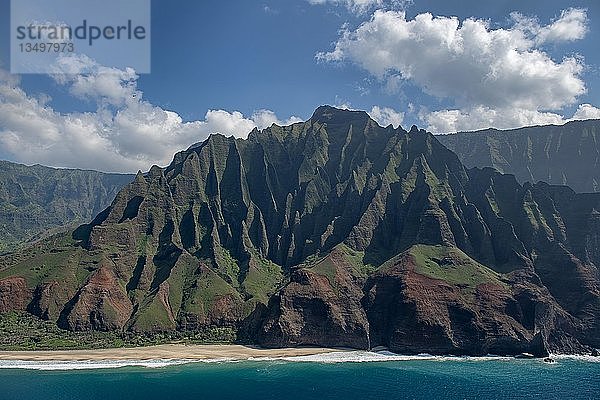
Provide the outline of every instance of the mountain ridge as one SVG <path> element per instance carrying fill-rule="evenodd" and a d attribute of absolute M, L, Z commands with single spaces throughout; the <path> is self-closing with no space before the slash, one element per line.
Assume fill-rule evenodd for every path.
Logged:
<path fill-rule="evenodd" d="M 0 252 L 9 250 L 44 233 L 47 229 L 55 229 L 88 221 L 109 204 L 119 190 L 132 179 L 134 175 L 105 173 L 89 170 L 52 168 L 37 164 L 31 166 L 0 160 Z"/>
<path fill-rule="evenodd" d="M 579 192 L 600 192 L 600 120 L 571 121 L 561 125 L 551 125 L 533 126 L 507 130 L 487 129 L 471 132 L 462 132 L 454 134 L 436 136 L 441 143 L 456 153 L 467 167 L 477 167 L 490 166 L 501 172 L 514 174 L 521 183 L 542 181 L 554 184 L 567 185 Z"/>
<path fill-rule="evenodd" d="M 600 347 L 599 320 L 600 311 L 598 263 L 600 259 L 600 194 L 577 194 L 570 189 L 541 183 L 520 185 L 514 177 L 486 168 L 466 168 L 456 155 L 425 130 L 381 127 L 365 113 L 319 106 L 309 121 L 252 131 L 246 140 L 215 135 L 177 154 L 167 168 L 152 167 L 147 174 L 140 174 L 117 194 L 110 207 L 68 237 L 60 235 L 43 241 L 27 252 L 0 257 L 0 311 L 24 310 L 71 330 L 98 330 L 143 332 L 196 331 L 208 327 L 232 327 L 242 341 L 269 347 L 313 345 L 365 348 L 385 346 L 397 352 L 476 355 L 591 351 L 591 347 Z"/>

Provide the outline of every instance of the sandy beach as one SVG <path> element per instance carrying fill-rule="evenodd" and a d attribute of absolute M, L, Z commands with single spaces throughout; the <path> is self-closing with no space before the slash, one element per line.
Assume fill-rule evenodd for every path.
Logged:
<path fill-rule="evenodd" d="M 119 360 L 146 360 L 169 359 L 207 360 L 215 359 L 244 360 L 252 358 L 309 356 L 337 351 L 344 351 L 339 349 L 310 347 L 274 349 L 266 349 L 236 345 L 199 345 L 165 344 L 161 345 L 144 347 L 82 350 L 44 351 L 0 351 L 0 361 L 12 360 L 29 361 L 86 361 Z"/>

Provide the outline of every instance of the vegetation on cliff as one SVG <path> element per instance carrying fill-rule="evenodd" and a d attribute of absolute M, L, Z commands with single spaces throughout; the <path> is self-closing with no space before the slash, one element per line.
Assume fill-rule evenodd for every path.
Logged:
<path fill-rule="evenodd" d="M 255 130 L 244 140 L 215 135 L 177 155 L 167 168 L 154 167 L 145 175 L 140 174 L 117 194 L 111 206 L 69 235 L 55 235 L 27 249 L 0 258 L 0 312 L 26 311 L 72 332 L 99 331 L 138 334 L 194 333 L 222 327 L 236 332 L 239 340 L 273 347 L 297 345 L 346 346 L 357 348 L 386 347 L 403 353 L 516 354 L 526 351 L 541 355 L 550 351 L 583 352 L 600 345 L 600 283 L 596 265 L 600 265 L 600 194 L 577 194 L 567 187 L 521 183 L 492 169 L 465 168 L 457 156 L 423 130 L 380 127 L 364 112 L 341 110 L 326 106 L 318 108 L 310 120 L 285 127 L 273 126 L 262 131 Z"/>
<path fill-rule="evenodd" d="M 60 169 L 51 168 L 38 165 L 28 166 L 0 160 L 0 253 L 13 249 L 24 242 L 40 236 L 48 230 L 87 222 L 109 205 L 119 190 L 133 179 L 133 175 L 103 173 L 95 171 Z"/>
<path fill-rule="evenodd" d="M 475 132 L 463 132 L 455 134 L 436 136 L 439 141 L 457 154 L 466 167 L 492 167 L 503 173 L 515 175 L 520 183 L 543 181 L 552 184 L 568 186 L 578 192 L 600 192 L 600 120 L 587 120 L 585 121 L 572 121 L 560 126 L 537 126 L 508 130 L 489 129 Z"/>

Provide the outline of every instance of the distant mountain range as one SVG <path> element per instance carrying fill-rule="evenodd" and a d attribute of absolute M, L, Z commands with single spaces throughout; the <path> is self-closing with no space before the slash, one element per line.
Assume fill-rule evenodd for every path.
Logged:
<path fill-rule="evenodd" d="M 80 170 L 51 168 L 38 165 L 28 166 L 0 160 L 0 252 L 8 250 L 45 232 L 50 229 L 87 222 L 109 205 L 121 188 L 134 179 L 134 175 L 112 174 Z"/>
<path fill-rule="evenodd" d="M 543 181 L 551 184 L 566 185 L 578 192 L 600 192 L 600 120 L 572 121 L 560 126 L 535 126 L 503 131 L 494 129 L 437 136 L 439 141 L 457 154 L 466 167 L 492 167 L 503 173 L 514 174 L 519 182 L 523 183 L 528 181 L 532 183 Z"/>
<path fill-rule="evenodd" d="M 364 112 L 342 110 L 323 105 L 305 122 L 252 131 L 245 140 L 213 135 L 200 144 L 177 154 L 168 168 L 153 167 L 146 175 L 138 174 L 91 223 L 37 242 L 26 250 L 0 257 L 0 312 L 23 310 L 76 332 L 90 330 L 146 332 L 198 331 L 210 326 L 234 328 L 240 341 L 271 347 L 306 345 L 343 346 L 364 349 L 382 346 L 401 353 L 467 354 L 471 355 L 532 353 L 540 356 L 551 352 L 584 353 L 600 346 L 600 194 L 578 194 L 566 186 L 523 183 L 490 168 L 468 168 L 434 136 L 413 126 L 409 131 L 381 127 Z"/>

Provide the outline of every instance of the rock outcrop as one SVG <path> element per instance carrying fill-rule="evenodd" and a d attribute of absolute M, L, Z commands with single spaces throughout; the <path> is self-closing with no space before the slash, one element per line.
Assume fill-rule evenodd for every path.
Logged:
<path fill-rule="evenodd" d="M 578 194 L 564 186 L 520 184 L 514 176 L 502 174 L 490 168 L 465 168 L 457 156 L 423 130 L 380 127 L 363 112 L 340 110 L 326 106 L 318 108 L 310 120 L 290 126 L 253 130 L 245 141 L 216 135 L 175 155 L 170 167 L 154 167 L 146 174 L 138 174 L 90 224 L 79 227 L 70 237 L 58 236 L 39 242 L 33 248 L 0 258 L 0 279 L 19 283 L 0 285 L 0 299 L 29 292 L 26 310 L 72 330 L 193 331 L 215 326 L 236 328 L 242 339 L 265 346 L 319 345 L 370 348 L 381 345 L 402 353 L 504 354 L 588 351 L 599 344 L 600 298 L 599 277 L 600 194 Z"/>
<path fill-rule="evenodd" d="M 25 279 L 17 276 L 18 277 L 9 277 L 0 280 L 0 313 L 3 313 L 11 311 L 23 311 L 25 310 L 31 294 L 27 287 L 27 283 Z"/>

